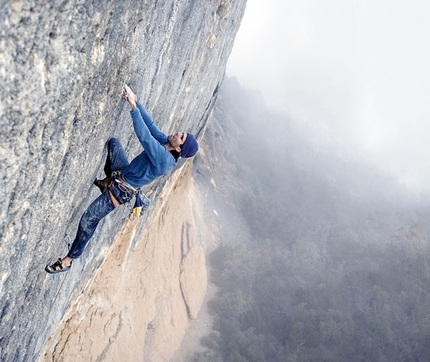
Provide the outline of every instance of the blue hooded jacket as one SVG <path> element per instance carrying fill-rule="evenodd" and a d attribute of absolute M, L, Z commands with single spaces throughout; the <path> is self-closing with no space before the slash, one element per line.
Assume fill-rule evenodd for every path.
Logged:
<path fill-rule="evenodd" d="M 168 172 L 176 165 L 176 161 L 172 154 L 168 151 L 164 145 L 168 142 L 168 137 L 156 127 L 153 120 L 141 103 L 138 101 L 136 109 L 130 111 L 136 135 L 144 149 L 144 151 L 131 161 L 131 162 L 123 171 L 123 176 L 126 182 L 135 187 L 138 188 L 148 184 L 160 176 Z"/>

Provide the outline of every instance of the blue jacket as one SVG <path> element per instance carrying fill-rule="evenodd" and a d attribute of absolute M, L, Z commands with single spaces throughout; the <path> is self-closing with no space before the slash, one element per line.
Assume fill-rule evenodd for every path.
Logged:
<path fill-rule="evenodd" d="M 131 163 L 123 170 L 123 176 L 126 182 L 135 187 L 138 188 L 148 184 L 160 176 L 168 172 L 176 165 L 176 161 L 173 156 L 164 146 L 168 141 L 168 137 L 156 127 L 153 120 L 141 103 L 138 101 L 136 109 L 130 111 L 136 135 L 144 149 L 144 151 L 131 161 Z"/>

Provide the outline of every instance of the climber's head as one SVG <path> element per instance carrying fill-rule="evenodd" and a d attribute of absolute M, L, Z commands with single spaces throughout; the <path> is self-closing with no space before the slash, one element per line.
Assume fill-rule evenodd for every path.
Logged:
<path fill-rule="evenodd" d="M 187 158 L 192 157 L 195 155 L 198 149 L 198 143 L 194 136 L 190 133 L 186 133 L 176 132 L 178 133 L 168 136 L 168 142 L 170 146 L 171 150 L 178 152 L 179 157 Z"/>

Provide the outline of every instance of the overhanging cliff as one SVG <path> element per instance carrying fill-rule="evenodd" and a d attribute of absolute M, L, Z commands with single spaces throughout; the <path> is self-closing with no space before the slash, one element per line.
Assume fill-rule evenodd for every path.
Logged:
<path fill-rule="evenodd" d="M 0 171 L 3 179 L 0 198 L 0 360 L 5 361 L 33 361 L 67 308 L 72 291 L 87 284 L 123 223 L 128 211 L 124 208 L 108 216 L 100 225 L 83 256 L 74 265 L 73 273 L 69 273 L 63 285 L 64 277 L 47 275 L 43 270 L 45 265 L 66 252 L 65 237 L 73 238 L 80 216 L 99 191 L 90 185 L 96 176 L 101 177 L 106 156 L 106 141 L 113 136 L 120 138 L 130 158 L 139 152 L 140 146 L 134 135 L 127 105 L 121 98 L 122 84 L 126 82 L 133 88 L 165 134 L 182 130 L 200 135 L 215 98 L 217 87 L 224 74 L 225 65 L 244 11 L 246 0 L 219 0 L 200 2 L 191 0 L 99 2 L 98 1 L 1 1 L 0 10 Z M 146 190 L 154 200 L 167 179 L 168 175 L 150 185 Z M 136 224 L 136 236 L 144 229 L 146 218 Z"/>

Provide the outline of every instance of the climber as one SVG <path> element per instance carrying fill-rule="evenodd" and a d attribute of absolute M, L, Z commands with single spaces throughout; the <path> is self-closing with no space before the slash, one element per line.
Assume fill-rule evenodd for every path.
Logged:
<path fill-rule="evenodd" d="M 186 158 L 193 157 L 198 149 L 198 144 L 193 134 L 180 132 L 167 136 L 156 127 L 152 118 L 129 87 L 125 84 L 123 97 L 132 108 L 130 112 L 133 122 L 135 132 L 144 150 L 129 163 L 124 150 L 118 139 L 114 138 L 110 139 L 108 145 L 107 175 L 112 174 L 103 180 L 95 180 L 94 184 L 103 192 L 87 209 L 81 217 L 76 237 L 67 255 L 63 258 L 58 259 L 54 264 L 46 266 L 45 270 L 51 274 L 67 271 L 71 268 L 72 262 L 82 254 L 89 240 L 92 236 L 100 220 L 112 211 L 119 205 L 129 202 L 137 190 L 169 171 L 176 165 L 179 157 Z"/>

